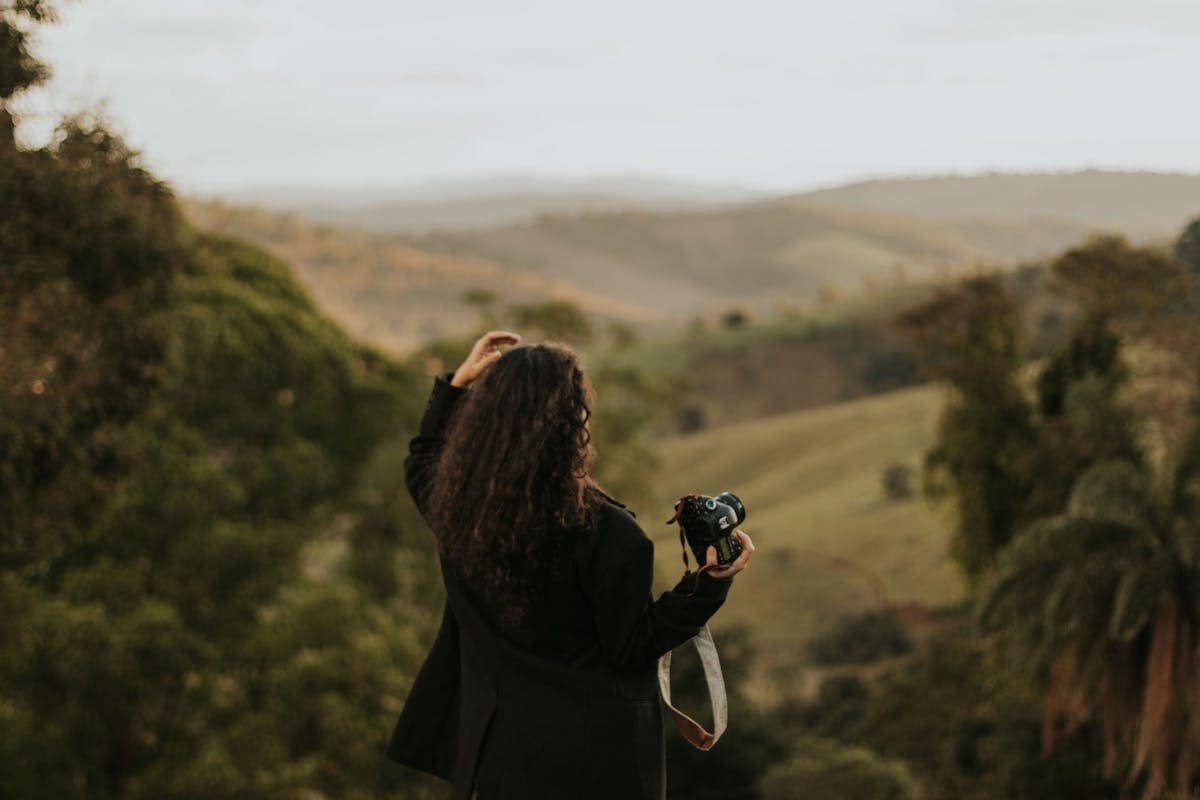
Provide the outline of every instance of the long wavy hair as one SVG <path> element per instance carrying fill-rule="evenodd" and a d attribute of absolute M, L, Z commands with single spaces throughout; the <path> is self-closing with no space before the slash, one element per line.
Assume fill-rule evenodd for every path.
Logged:
<path fill-rule="evenodd" d="M 506 352 L 476 380 L 454 408 L 428 500 L 431 527 L 436 532 L 441 556 L 502 625 L 515 627 L 546 586 L 555 553 L 573 528 L 593 524 L 600 493 L 588 474 L 594 455 L 587 423 L 594 404 L 594 390 L 572 349 L 559 343 L 518 346 Z"/>

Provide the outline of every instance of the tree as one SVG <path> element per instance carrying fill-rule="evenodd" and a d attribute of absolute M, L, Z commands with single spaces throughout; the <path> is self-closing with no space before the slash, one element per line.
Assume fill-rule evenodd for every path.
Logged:
<path fill-rule="evenodd" d="M 54 20 L 54 12 L 50 3 L 43 0 L 0 0 L 0 104 L 16 94 L 45 80 L 49 75 L 49 69 L 33 57 L 29 51 L 29 23 L 44 23 Z"/>
<path fill-rule="evenodd" d="M 379 753 L 422 651 L 418 639 L 437 623 L 431 551 L 413 512 L 382 501 L 405 493 L 394 453 L 414 426 L 425 395 L 416 375 L 357 343 L 322 315 L 286 265 L 243 242 L 196 232 L 185 223 L 169 188 L 142 167 L 136 154 L 94 119 L 68 119 L 48 148 L 26 149 L 0 135 L 0 343 L 0 794 L 5 797 L 119 798 L 288 796 L 413 797 L 422 787 L 401 788 Z M 28 85 L 45 70 L 28 58 L 24 24 L 49 18 L 48 6 L 35 0 L 0 3 L 0 75 L 6 91 Z M 363 465 L 386 467 L 364 477 Z"/>
<path fill-rule="evenodd" d="M 1076 300 L 1085 313 L 1107 319 L 1118 318 L 1136 324 L 1160 317 L 1164 312 L 1177 308 L 1190 294 L 1192 284 L 1176 259 L 1165 249 L 1132 246 L 1124 237 L 1115 235 L 1097 235 L 1060 255 L 1051 266 L 1054 286 Z"/>
<path fill-rule="evenodd" d="M 1065 510 L 1031 523 L 1002 554 L 979 611 L 980 622 L 1003 642 L 1021 672 L 1045 687 L 1043 741 L 1048 752 L 1054 745 L 1063 722 L 1068 732 L 1090 717 L 1098 717 L 1104 732 L 1107 770 L 1112 771 L 1119 765 L 1131 780 L 1144 777 L 1143 798 L 1159 798 L 1169 789 L 1187 793 L 1200 786 L 1200 706 L 1190 701 L 1200 690 L 1200 485 L 1200 435 L 1185 447 L 1175 467 L 1160 475 L 1125 459 L 1098 463 L 1079 476 Z"/>
<path fill-rule="evenodd" d="M 840 617 L 808 642 L 807 649 L 813 663 L 826 665 L 843 664 L 865 664 L 904 654 L 912 650 L 912 642 L 902 623 L 894 614 L 887 611 L 869 611 L 858 614 Z"/>
<path fill-rule="evenodd" d="M 563 300 L 550 300 L 540 303 L 513 306 L 512 311 L 516 324 L 522 329 L 532 329 L 541 333 L 544 337 L 574 344 L 584 344 L 591 340 L 593 333 L 592 326 L 586 315 L 576 304 Z"/>
<path fill-rule="evenodd" d="M 795 754 L 790 760 L 771 769 L 763 779 L 763 800 L 806 800 L 810 798 L 838 798 L 842 800 L 915 800 L 920 796 L 918 785 L 903 762 L 883 759 L 866 748 L 842 745 L 832 741 L 809 737 L 795 743 Z"/>
<path fill-rule="evenodd" d="M 1188 224 L 1181 233 L 1174 246 L 1174 254 L 1181 261 L 1194 273 L 1200 273 L 1200 216 Z"/>
<path fill-rule="evenodd" d="M 476 309 L 479 315 L 478 327 L 485 331 L 497 327 L 494 308 L 497 300 L 497 294 L 492 290 L 476 287 L 465 290 L 462 295 L 463 302 Z"/>
<path fill-rule="evenodd" d="M 745 310 L 736 308 L 724 312 L 721 316 L 721 322 L 723 326 L 729 329 L 738 329 L 743 328 L 750 322 L 750 316 Z"/>
<path fill-rule="evenodd" d="M 1021 500 L 1028 492 L 1028 477 L 1019 470 L 1019 454 L 1027 450 L 1035 435 L 1032 409 L 1018 385 L 1017 307 L 997 274 L 971 278 L 957 286 L 940 290 L 934 297 L 901 315 L 898 323 L 920 349 L 924 374 L 948 381 L 952 394 L 939 422 L 937 444 L 926 456 L 923 475 L 926 494 L 935 498 L 952 496 L 957 506 L 958 523 L 952 547 L 955 558 L 968 576 L 976 579 L 984 573 L 1011 536 L 1020 514 Z"/>

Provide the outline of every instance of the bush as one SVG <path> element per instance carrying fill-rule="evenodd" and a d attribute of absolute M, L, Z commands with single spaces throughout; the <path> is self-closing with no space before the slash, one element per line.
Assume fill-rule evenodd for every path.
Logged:
<path fill-rule="evenodd" d="M 730 329 L 737 329 L 745 327 L 749 322 L 749 315 L 744 311 L 740 309 L 734 309 L 722 314 L 721 321 L 723 326 Z"/>
<path fill-rule="evenodd" d="M 858 615 L 840 618 L 825 631 L 809 641 L 808 650 L 811 658 L 818 664 L 829 664 L 868 663 L 909 652 L 912 648 L 912 643 L 903 626 L 891 613 L 879 611 L 871 611 Z"/>
<path fill-rule="evenodd" d="M 807 738 L 797 743 L 796 754 L 790 760 L 770 770 L 762 782 L 763 800 L 808 800 L 812 798 L 836 798 L 840 800 L 909 800 L 918 797 L 917 785 L 903 762 L 884 759 L 868 749 L 860 747 L 847 747 L 825 739 Z"/>
<path fill-rule="evenodd" d="M 887 467 L 883 474 L 882 483 L 886 496 L 893 500 L 900 500 L 909 499 L 913 494 L 912 480 L 914 471 L 906 464 L 894 464 Z"/>

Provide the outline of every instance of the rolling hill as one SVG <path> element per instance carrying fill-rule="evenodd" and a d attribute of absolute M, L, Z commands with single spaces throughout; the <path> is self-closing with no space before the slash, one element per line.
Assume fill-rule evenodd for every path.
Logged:
<path fill-rule="evenodd" d="M 1078 172 L 1014 174 L 1010 173 L 871 180 L 800 194 L 798 200 L 827 206 L 876 213 L 898 213 L 949 220 L 983 220 L 1017 222 L 1057 219 L 1095 228 L 1110 228 L 1148 235 L 1177 233 L 1187 221 L 1200 215 L 1200 175 L 1192 174 L 1087 170 Z"/>
<path fill-rule="evenodd" d="M 851 401 L 742 423 L 662 441 L 660 451 L 663 461 L 654 508 L 635 508 L 643 529 L 655 540 L 659 585 L 672 585 L 683 570 L 676 527 L 664 524 L 677 497 L 690 492 L 710 494 L 728 490 L 738 493 L 748 508 L 744 528 L 754 539 L 757 550 L 750 568 L 739 577 L 713 627 L 719 645 L 721 628 L 746 625 L 759 649 L 762 669 L 805 661 L 804 642 L 838 615 L 876 607 L 882 602 L 902 606 L 933 606 L 959 600 L 965 588 L 946 551 L 953 517 L 920 499 L 888 500 L 882 491 L 882 472 L 891 464 L 906 464 L 917 472 L 925 450 L 932 444 L 944 389 L 938 384 L 928 384 Z"/>
<path fill-rule="evenodd" d="M 564 280 L 593 293 L 627 300 L 681 318 L 737 307 L 763 312 L 785 305 L 798 306 L 814 303 L 825 286 L 849 293 L 882 281 L 955 274 L 982 262 L 1011 263 L 1048 254 L 1078 241 L 1087 230 L 1080 225 L 1063 222 L 955 222 L 831 209 L 794 199 L 755 202 L 717 209 L 673 213 L 619 212 L 546 216 L 532 222 L 475 233 L 446 233 L 412 240 L 424 250 L 482 258 Z"/>
<path fill-rule="evenodd" d="M 955 276 L 983 264 L 1009 265 L 1059 252 L 1101 224 L 1139 237 L 1161 237 L 1200 206 L 1200 176 L 1097 172 L 1056 175 L 1002 175 L 870 182 L 796 196 L 678 210 L 625 209 L 552 214 L 485 230 L 452 231 L 420 236 L 370 232 L 368 216 L 352 214 L 346 219 L 358 227 L 335 228 L 304 221 L 297 216 L 217 203 L 191 202 L 188 210 L 196 224 L 251 238 L 294 264 L 321 302 L 357 335 L 399 354 L 433 338 L 464 333 L 478 317 L 461 299 L 468 288 L 494 291 L 498 307 L 553 298 L 574 301 L 598 322 L 621 321 L 648 335 L 681 330 L 695 318 L 714 320 L 734 308 L 762 316 L 812 307 L 819 299 L 871 290 L 889 291 L 918 280 Z M 562 199 L 562 185 L 483 182 L 425 187 L 411 196 L 424 203 L 470 203 L 485 200 L 487 192 L 531 187 L 538 196 Z M 612 191 L 662 198 L 687 187 L 617 183 Z"/>
<path fill-rule="evenodd" d="M 559 179 L 517 174 L 471 179 L 433 181 L 399 188 L 344 188 L 285 186 L 249 188 L 226 195 L 235 204 L 257 206 L 293 213 L 302 219 L 316 223 L 356 227 L 380 233 L 425 233 L 437 230 L 479 230 L 527 221 L 545 214 L 606 210 L 662 210 L 695 208 L 743 201 L 762 193 L 738 186 L 689 182 L 642 176 L 615 176 L 587 179 Z"/>
<path fill-rule="evenodd" d="M 470 289 L 494 290 L 500 303 L 536 302 L 551 299 L 569 300 L 597 320 L 618 320 L 648 331 L 663 326 L 665 317 L 655 309 L 608 294 L 591 292 L 560 278 L 474 256 L 443 254 L 420 249 L 397 237 L 311 224 L 288 214 L 210 202 L 189 201 L 184 204 L 189 220 L 201 229 L 248 238 L 291 264 L 325 310 L 356 336 L 393 353 L 406 353 L 435 338 L 460 335 L 476 324 L 477 312 L 463 301 L 463 293 Z"/>

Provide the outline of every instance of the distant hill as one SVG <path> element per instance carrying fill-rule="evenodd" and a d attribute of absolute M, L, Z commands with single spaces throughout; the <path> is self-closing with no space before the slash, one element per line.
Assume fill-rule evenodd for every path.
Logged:
<path fill-rule="evenodd" d="M 983 220 L 1017 222 L 1058 219 L 1094 228 L 1113 228 L 1140 234 L 1177 233 L 1187 221 L 1200 215 L 1200 174 L 1101 171 L 1092 170 L 1077 172 L 1010 174 L 1001 173 L 976 175 L 872 180 L 797 195 L 798 200 L 834 207 L 872 212 L 906 214 L 953 220 Z"/>
<path fill-rule="evenodd" d="M 191 201 L 183 204 L 189 219 L 199 228 L 252 240 L 290 263 L 326 311 L 341 322 L 353 335 L 395 353 L 407 353 L 433 338 L 460 335 L 476 324 L 477 312 L 462 301 L 467 289 L 494 290 L 499 305 L 560 299 L 574 302 L 597 321 L 617 320 L 647 331 L 665 325 L 665 317 L 651 307 L 608 294 L 588 292 L 569 281 L 477 257 L 441 254 L 423 250 L 397 237 L 316 225 L 290 215 L 218 203 Z"/>
<path fill-rule="evenodd" d="M 1192 213 L 1191 196 L 1200 209 L 1200 176 L 1103 173 L 1005 175 L 873 182 L 799 196 L 677 210 L 615 210 L 556 213 L 484 230 L 401 235 L 319 225 L 291 215 L 215 203 L 191 202 L 188 210 L 197 224 L 256 240 L 293 264 L 324 305 L 356 335 L 400 354 L 431 338 L 464 333 L 478 317 L 461 299 L 468 288 L 494 291 L 499 307 L 554 298 L 574 301 L 598 322 L 623 321 L 647 335 L 681 329 L 697 317 L 712 322 L 737 309 L 754 316 L 771 316 L 870 291 L 886 293 L 925 279 L 950 277 L 986 264 L 1010 265 L 1054 254 L 1078 242 L 1107 218 L 1110 228 L 1145 238 L 1164 237 Z M 521 182 L 426 186 L 412 190 L 414 196 L 433 202 L 453 202 L 489 187 L 513 189 Z M 850 207 L 853 203 L 909 208 L 916 216 Z M 672 191 L 651 182 L 640 187 L 643 196 Z M 538 189 L 552 198 L 560 183 Z"/>
<path fill-rule="evenodd" d="M 260 206 L 271 210 L 291 212 L 308 221 L 357 228 L 386 233 L 423 233 L 440 230 L 479 230 L 527 221 L 544 214 L 623 209 L 665 210 L 695 208 L 745 201 L 763 194 L 745 187 L 720 184 L 695 183 L 644 176 L 613 176 L 588 179 L 557 179 L 516 174 L 473 179 L 434 181 L 398 188 L 337 188 L 302 186 L 258 187 L 227 193 L 226 199 L 234 204 Z"/>
<path fill-rule="evenodd" d="M 984 262 L 1007 264 L 1052 253 L 1080 240 L 1087 228 L 1070 222 L 955 222 L 824 208 L 791 198 L 685 211 L 612 211 L 546 215 L 527 222 L 484 231 L 405 236 L 318 225 L 291 215 L 217 203 L 191 202 L 187 211 L 197 225 L 254 240 L 293 264 L 327 309 L 358 336 L 395 352 L 409 351 L 430 338 L 465 333 L 478 315 L 461 300 L 466 289 L 487 289 L 496 293 L 498 307 L 553 298 L 574 301 L 598 322 L 621 321 L 647 334 L 682 328 L 691 318 L 715 319 L 736 308 L 757 316 L 814 306 L 818 300 L 957 274 Z"/>
<path fill-rule="evenodd" d="M 957 273 L 982 262 L 1011 263 L 1050 254 L 1079 241 L 1088 229 L 1076 223 L 1056 221 L 1006 222 L 958 222 L 826 208 L 796 198 L 750 202 L 735 206 L 683 212 L 611 212 L 545 216 L 534 221 L 481 232 L 446 233 L 412 239 L 422 250 L 482 258 L 566 281 L 586 291 L 683 317 L 738 307 L 760 311 L 813 303 L 826 286 L 842 292 L 856 292 L 865 284 Z"/>

